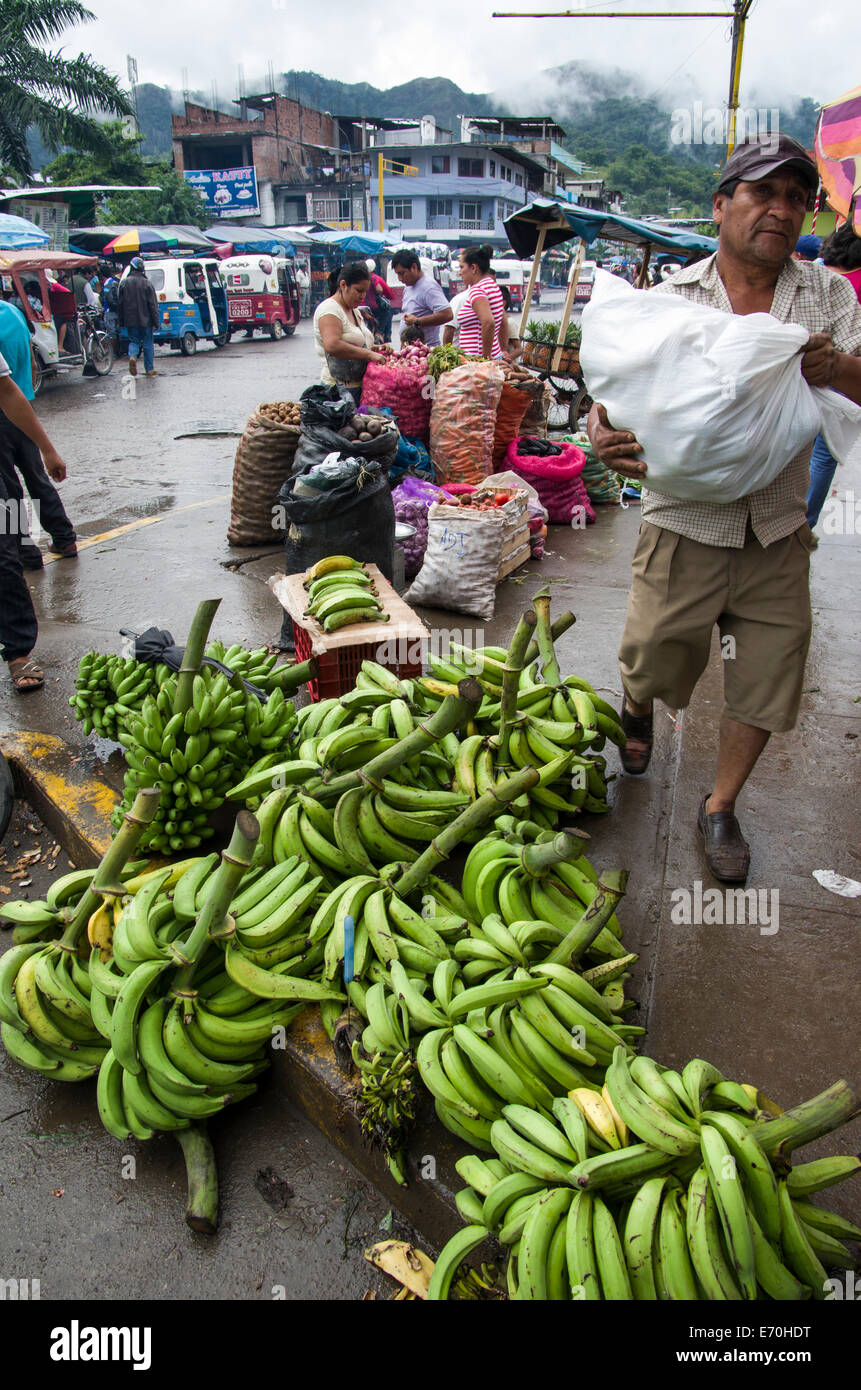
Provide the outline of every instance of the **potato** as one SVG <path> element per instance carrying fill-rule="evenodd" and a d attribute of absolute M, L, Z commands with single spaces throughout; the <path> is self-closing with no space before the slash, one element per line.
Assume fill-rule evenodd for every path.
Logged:
<path fill-rule="evenodd" d="M 366 431 L 361 431 L 358 436 L 358 441 L 364 443 L 370 442 L 373 437 L 370 433 Z"/>

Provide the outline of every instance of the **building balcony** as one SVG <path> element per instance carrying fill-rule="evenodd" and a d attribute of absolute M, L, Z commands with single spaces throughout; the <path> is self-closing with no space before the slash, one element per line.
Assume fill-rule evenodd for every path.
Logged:
<path fill-rule="evenodd" d="M 451 216 L 428 216 L 426 226 L 431 230 L 494 231 L 496 224 L 492 216 L 485 219 L 464 219 Z"/>

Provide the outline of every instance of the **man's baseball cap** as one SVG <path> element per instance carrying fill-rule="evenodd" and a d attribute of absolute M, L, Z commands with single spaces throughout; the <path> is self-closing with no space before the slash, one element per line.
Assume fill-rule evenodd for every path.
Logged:
<path fill-rule="evenodd" d="M 819 257 L 821 251 L 822 239 L 814 234 L 806 234 L 799 237 L 796 244 L 795 251 L 805 259 L 813 261 Z"/>
<path fill-rule="evenodd" d="M 819 174 L 815 163 L 800 144 L 787 135 L 781 134 L 776 138 L 772 136 L 765 140 L 748 138 L 737 144 L 722 170 L 717 191 L 721 192 L 725 185 L 736 180 L 747 181 L 757 181 L 781 169 L 791 169 L 798 173 L 807 184 L 811 194 L 815 194 L 819 186 Z"/>

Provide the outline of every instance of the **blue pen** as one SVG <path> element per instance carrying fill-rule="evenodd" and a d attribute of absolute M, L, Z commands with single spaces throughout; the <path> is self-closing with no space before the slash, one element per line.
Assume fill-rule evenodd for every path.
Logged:
<path fill-rule="evenodd" d="M 354 917 L 347 915 L 344 922 L 344 944 L 345 948 L 344 959 L 344 981 L 347 985 L 352 981 L 354 972 L 354 950 L 355 928 Z"/>

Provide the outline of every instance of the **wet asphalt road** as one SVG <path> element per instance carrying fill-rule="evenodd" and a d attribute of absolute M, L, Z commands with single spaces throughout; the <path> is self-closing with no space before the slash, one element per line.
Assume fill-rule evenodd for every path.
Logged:
<path fill-rule="evenodd" d="M 858 901 L 831 895 L 810 877 L 814 868 L 830 868 L 861 880 L 858 792 L 861 721 L 861 622 L 856 601 L 861 568 L 857 534 L 824 535 L 811 563 L 815 626 L 798 728 L 772 741 L 743 794 L 739 815 L 754 851 L 750 886 L 779 892 L 779 931 L 673 923 L 671 909 L 678 887 L 711 886 L 694 829 L 697 805 L 711 777 L 721 696 L 718 651 L 687 712 L 660 711 L 651 773 L 612 784 L 613 816 L 588 823 L 596 868 L 628 865 L 632 875 L 622 917 L 627 942 L 641 956 L 632 985 L 649 1052 L 669 1064 L 704 1055 L 738 1080 L 754 1080 L 785 1106 L 812 1095 L 841 1075 L 858 1085 L 857 1002 L 860 945 Z M 359 1246 L 377 1238 L 388 1205 L 267 1082 L 258 1097 L 220 1118 L 215 1133 L 222 1176 L 224 1225 L 213 1242 L 189 1234 L 182 1223 L 183 1182 L 178 1150 L 168 1138 L 139 1149 L 135 1182 L 121 1178 L 119 1147 L 100 1130 L 90 1087 L 61 1087 L 22 1072 L 0 1054 L 0 1276 L 41 1277 L 43 1297 L 267 1298 L 278 1283 L 293 1297 L 354 1298 L 387 1282 L 364 1265 Z M 167 626 L 181 642 L 200 598 L 222 596 L 213 635 L 257 645 L 277 637 L 281 614 L 264 581 L 280 565 L 278 552 L 231 552 L 224 539 L 236 436 L 259 401 L 296 397 L 318 374 L 309 325 L 304 321 L 295 338 L 201 349 L 191 360 L 158 350 L 159 377 L 130 384 L 120 362 L 105 380 L 65 379 L 47 387 L 37 407 L 70 472 L 61 492 L 81 537 L 102 537 L 74 562 L 56 562 L 30 578 L 40 622 L 39 653 L 49 677 L 46 690 L 22 700 L 0 687 L 0 727 L 50 730 L 82 745 L 67 704 L 79 655 L 89 647 L 117 650 L 119 627 Z M 572 607 L 579 620 L 558 645 L 562 670 L 583 673 L 613 701 L 620 695 L 616 659 L 638 521 L 635 507 L 603 510 L 587 533 L 553 527 L 543 563 L 532 563 L 499 588 L 496 617 L 485 628 L 487 642 L 507 642 L 517 617 L 545 581 L 550 580 L 555 612 Z M 284 1214 L 273 1213 L 253 1185 L 258 1170 L 271 1165 L 298 1194 Z M 810 1152 L 853 1151 L 861 1147 L 858 1123 Z M 841 496 L 861 496 L 861 458 L 837 475 Z M 834 1206 L 858 1220 L 860 1195 L 849 1186 L 832 1190 Z M 427 610 L 421 613 L 431 628 L 474 628 L 471 620 Z M 155 523 L 106 538 L 104 532 L 147 518 Z M 25 824 L 17 835 L 25 849 L 32 843 Z"/>

